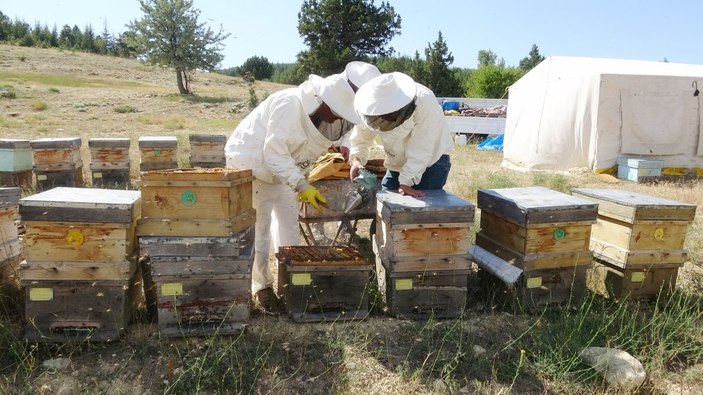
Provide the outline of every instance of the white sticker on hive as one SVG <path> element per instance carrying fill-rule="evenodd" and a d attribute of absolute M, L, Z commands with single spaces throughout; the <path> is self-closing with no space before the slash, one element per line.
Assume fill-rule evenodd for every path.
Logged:
<path fill-rule="evenodd" d="M 39 174 L 41 175 L 37 175 L 37 180 L 40 181 L 47 180 L 47 175 Z"/>
<path fill-rule="evenodd" d="M 30 301 L 49 301 L 53 300 L 53 288 L 31 288 L 29 292 L 29 297 Z"/>
<path fill-rule="evenodd" d="M 312 281 L 310 273 L 293 273 L 291 279 L 292 285 L 299 286 L 304 286 L 309 285 L 313 282 Z"/>
<path fill-rule="evenodd" d="M 93 174 L 94 178 L 102 178 L 102 173 L 96 172 L 94 173 Z"/>
<path fill-rule="evenodd" d="M 532 277 L 527 279 L 527 288 L 531 289 L 534 288 L 538 288 L 542 286 L 542 278 L 540 277 Z"/>
<path fill-rule="evenodd" d="M 413 280 L 411 279 L 396 279 L 395 282 L 395 286 L 396 290 L 400 291 L 405 290 L 412 290 L 413 286 Z"/>
<path fill-rule="evenodd" d="M 164 296 L 178 296 L 183 295 L 183 288 L 182 283 L 165 283 L 161 285 L 161 295 Z"/>
<path fill-rule="evenodd" d="M 646 274 L 645 272 L 633 272 L 631 276 L 631 282 L 643 282 L 645 278 Z"/>

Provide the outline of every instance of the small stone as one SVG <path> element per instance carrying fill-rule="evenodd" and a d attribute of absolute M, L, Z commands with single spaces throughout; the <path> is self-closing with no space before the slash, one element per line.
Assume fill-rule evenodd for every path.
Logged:
<path fill-rule="evenodd" d="M 641 362 L 626 352 L 621 350 L 599 347 L 588 347 L 581 352 L 581 357 L 585 363 L 593 367 L 598 371 L 603 374 L 607 382 L 611 385 L 618 388 L 627 390 L 635 388 L 641 385 L 646 380 L 646 372 Z"/>
<path fill-rule="evenodd" d="M 51 359 L 43 361 L 41 366 L 47 369 L 57 370 L 62 370 L 66 369 L 69 365 L 70 363 L 70 359 L 68 358 L 54 358 L 56 359 Z"/>
<path fill-rule="evenodd" d="M 487 351 L 485 348 L 479 345 L 475 345 L 471 348 L 473 349 L 473 353 L 478 356 L 486 353 Z"/>

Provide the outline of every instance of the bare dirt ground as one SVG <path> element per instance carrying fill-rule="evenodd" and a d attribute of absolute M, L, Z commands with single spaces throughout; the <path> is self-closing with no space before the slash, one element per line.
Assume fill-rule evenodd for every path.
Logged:
<path fill-rule="evenodd" d="M 248 385 L 232 385 L 230 392 L 279 393 L 465 394 L 562 393 L 543 376 L 531 372 L 518 379 L 501 374 L 502 359 L 521 354 L 510 345 L 528 328 L 532 319 L 477 303 L 469 308 L 455 331 L 445 328 L 453 323 L 430 322 L 425 326 L 386 316 L 379 310 L 361 323 L 294 324 L 284 316 L 268 315 L 255 308 L 249 330 L 238 345 L 241 356 L 252 350 L 259 352 L 249 359 L 251 365 L 262 367 L 256 371 L 244 370 L 239 379 Z M 249 86 L 240 79 L 209 73 L 195 73 L 191 87 L 196 97 L 184 98 L 177 95 L 175 73 L 130 60 L 63 51 L 34 49 L 0 45 L 0 91 L 15 92 L 15 99 L 0 99 L 0 137 L 27 139 L 79 136 L 83 138 L 84 164 L 89 162 L 86 140 L 91 137 L 131 137 L 133 165 L 138 163 L 137 138 L 146 135 L 177 135 L 180 143 L 189 133 L 208 133 L 229 135 L 248 110 Z M 0 391 L 40 394 L 108 394 L 213 393 L 206 390 L 191 392 L 177 386 L 177 379 L 193 376 L 183 367 L 193 366 L 221 345 L 195 338 L 182 342 L 160 338 L 154 325 L 143 321 L 133 325 L 119 344 L 38 347 L 27 345 L 26 365 L 36 367 L 30 371 L 0 369 Z M 480 156 L 463 155 L 465 159 L 454 162 L 448 190 L 475 202 L 475 191 L 465 185 L 509 173 L 499 169 L 500 153 L 487 153 Z M 702 393 L 699 364 L 670 374 L 651 387 L 651 393 Z M 438 327 L 462 340 L 454 350 L 426 348 L 427 344 L 445 344 L 432 336 Z M 609 187 L 592 174 L 571 174 L 569 180 L 575 186 Z M 454 371 L 434 371 L 428 366 L 439 360 L 451 367 L 469 372 L 460 380 L 444 382 L 440 377 L 450 377 Z M 700 186 L 680 188 L 681 200 L 701 205 L 703 200 Z M 687 264 L 683 271 L 692 275 L 683 284 L 695 288 L 702 287 L 699 263 Z M 256 81 L 256 94 L 259 99 L 288 86 Z M 671 194 L 656 188 L 630 184 L 628 188 L 654 194 Z M 490 357 L 455 352 L 480 345 Z M 67 358 L 67 366 L 41 367 L 43 361 L 56 361 Z M 256 344 L 268 345 L 262 352 L 269 360 L 257 366 L 262 354 Z M 530 176 L 510 173 L 511 177 L 530 184 Z M 604 387 L 596 387 L 605 393 L 615 393 Z M 239 366 L 232 360 L 220 363 Z M 700 209 L 696 223 L 701 223 Z M 360 236 L 369 236 L 363 229 Z"/>

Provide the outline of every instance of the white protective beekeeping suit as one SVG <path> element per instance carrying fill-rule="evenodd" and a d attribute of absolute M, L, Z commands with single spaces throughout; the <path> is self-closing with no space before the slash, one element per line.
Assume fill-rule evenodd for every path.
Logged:
<path fill-rule="evenodd" d="M 353 92 L 346 81 L 338 76 L 323 78 L 311 74 L 308 81 L 295 88 L 286 89 L 272 94 L 242 120 L 226 143 L 225 152 L 227 167 L 250 168 L 256 178 L 253 183 L 253 205 L 256 210 L 255 255 L 252 273 L 252 290 L 256 292 L 273 284 L 274 279 L 268 263 L 272 239 L 275 252 L 281 245 L 299 245 L 298 208 L 296 194 L 311 187 L 305 177 L 318 157 L 326 151 L 337 136 L 325 137 L 313 123 L 310 117 L 324 101 L 335 114 L 355 123 L 359 121 L 353 107 Z"/>

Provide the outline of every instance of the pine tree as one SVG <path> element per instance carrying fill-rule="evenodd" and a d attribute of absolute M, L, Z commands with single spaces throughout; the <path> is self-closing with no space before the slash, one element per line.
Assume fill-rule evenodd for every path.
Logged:
<path fill-rule="evenodd" d="M 519 68 L 525 73 L 529 71 L 536 66 L 545 59 L 544 56 L 540 55 L 539 50 L 536 44 L 533 44 L 528 56 L 520 60 L 519 64 Z"/>

